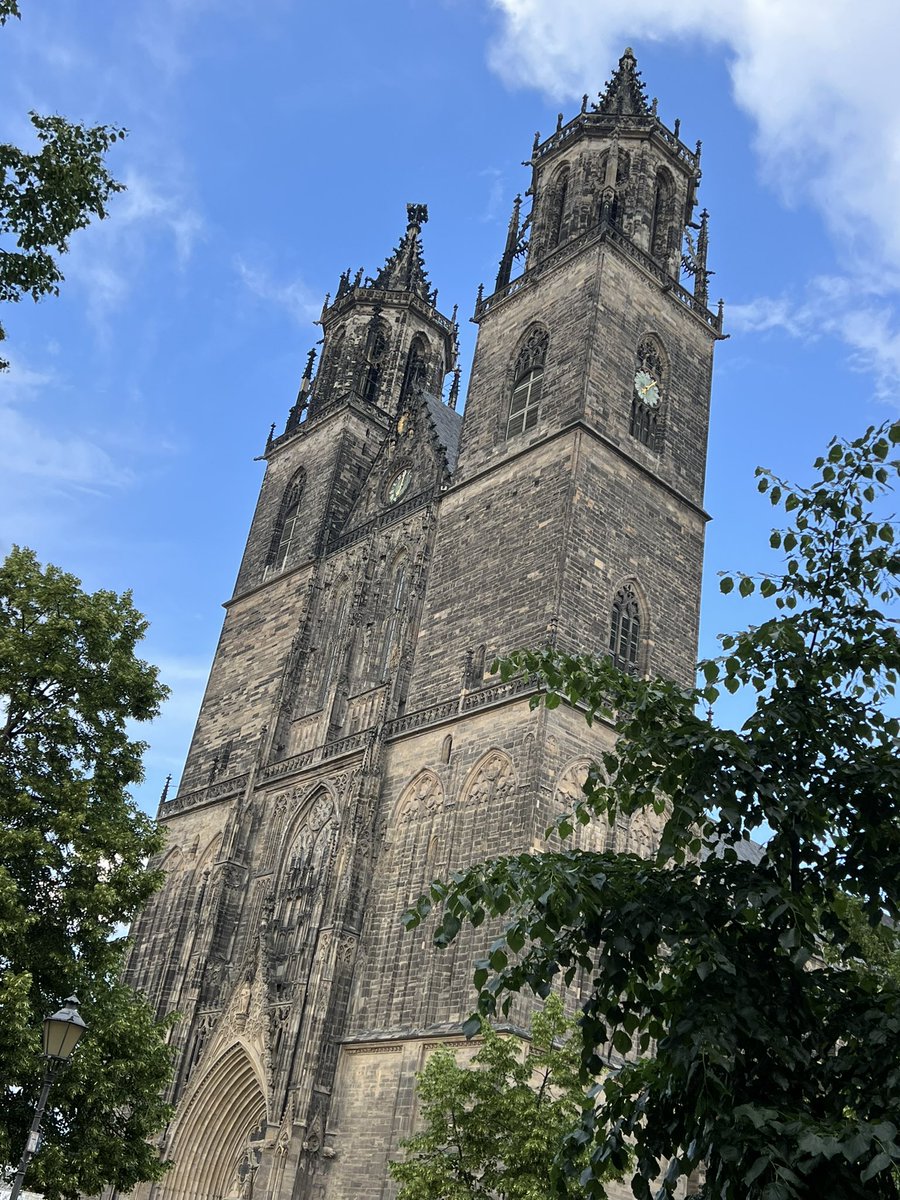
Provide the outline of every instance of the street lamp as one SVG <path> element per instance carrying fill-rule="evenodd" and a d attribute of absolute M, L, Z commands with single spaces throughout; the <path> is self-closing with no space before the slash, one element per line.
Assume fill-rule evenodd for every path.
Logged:
<path fill-rule="evenodd" d="M 42 1087 L 25 1147 L 13 1182 L 9 1200 L 18 1200 L 29 1164 L 40 1144 L 40 1125 L 51 1087 L 61 1069 L 65 1066 L 86 1029 L 85 1023 L 78 1012 L 78 997 L 73 995 L 67 998 L 62 1009 L 43 1020 L 43 1039 L 44 1077 Z"/>

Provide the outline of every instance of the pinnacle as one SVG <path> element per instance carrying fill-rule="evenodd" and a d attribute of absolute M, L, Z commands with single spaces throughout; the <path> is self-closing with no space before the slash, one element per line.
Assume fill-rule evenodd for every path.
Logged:
<path fill-rule="evenodd" d="M 651 109 L 648 103 L 635 56 L 631 47 L 626 47 L 613 74 L 599 100 L 594 106 L 594 110 L 610 115 L 631 115 L 646 116 L 651 115 Z"/>
<path fill-rule="evenodd" d="M 399 244 L 377 275 L 373 284 L 378 289 L 413 292 L 427 302 L 430 298 L 430 286 L 425 268 L 421 239 L 421 227 L 428 219 L 427 205 L 407 204 L 407 229 Z"/>

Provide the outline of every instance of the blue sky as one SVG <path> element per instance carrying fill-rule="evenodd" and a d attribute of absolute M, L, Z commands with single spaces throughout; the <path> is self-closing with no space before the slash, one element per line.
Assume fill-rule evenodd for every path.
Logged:
<path fill-rule="evenodd" d="M 258 456 L 271 421 L 282 422 L 293 400 L 323 297 L 346 266 L 376 270 L 402 233 L 407 200 L 429 204 L 425 257 L 444 312 L 460 304 L 464 367 L 470 362 L 475 328 L 468 323 L 477 285 L 494 279 L 513 195 L 529 183 L 524 167 L 535 130 L 551 131 L 558 111 L 572 116 L 583 92 L 598 92 L 626 43 L 634 47 L 648 89 L 669 126 L 679 116 L 684 141 L 704 140 L 702 200 L 711 212 L 712 295 L 725 297 L 727 341 L 717 351 L 707 497 L 710 513 L 703 628 L 704 649 L 714 650 L 714 634 L 758 616 L 752 604 L 718 596 L 717 571 L 765 566 L 772 510 L 756 493 L 752 471 L 759 462 L 799 479 L 832 433 L 851 434 L 898 413 L 900 230 L 895 208 L 900 189 L 900 9 L 893 0 L 728 0 L 615 0 L 345 0 L 328 5 L 292 0 L 22 0 L 23 19 L 0 30 L 0 141 L 27 142 L 29 108 L 129 128 L 109 160 L 129 190 L 112 201 L 110 220 L 73 237 L 61 298 L 6 309 L 10 371 L 0 379 L 0 543 L 23 542 L 94 587 L 130 588 L 152 624 L 145 650 L 174 691 L 164 716 L 151 730 L 143 803 L 153 811 L 166 773 L 178 778 L 262 475 Z"/>

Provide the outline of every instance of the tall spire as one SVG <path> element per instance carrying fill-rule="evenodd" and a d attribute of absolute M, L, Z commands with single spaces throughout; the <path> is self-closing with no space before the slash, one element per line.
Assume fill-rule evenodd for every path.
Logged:
<path fill-rule="evenodd" d="M 372 285 L 378 289 L 413 292 L 423 300 L 429 303 L 431 287 L 425 270 L 421 239 L 421 228 L 428 218 L 427 205 L 407 204 L 408 223 L 406 232 L 397 248 L 388 259 L 374 280 Z"/>
<path fill-rule="evenodd" d="M 637 70 L 637 62 L 631 47 L 627 47 L 619 61 L 618 67 L 613 74 L 599 100 L 593 107 L 595 111 L 610 115 L 628 115 L 649 116 L 651 113 L 640 74 Z"/>
<path fill-rule="evenodd" d="M 507 285 L 510 280 L 513 264 L 520 243 L 520 211 L 522 200 L 521 196 L 517 195 L 514 200 L 513 211 L 509 223 L 506 244 L 500 264 L 495 286 L 495 292 Z"/>

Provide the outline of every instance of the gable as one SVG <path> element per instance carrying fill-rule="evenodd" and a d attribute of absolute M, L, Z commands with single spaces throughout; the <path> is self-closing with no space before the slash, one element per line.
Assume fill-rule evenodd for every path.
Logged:
<path fill-rule="evenodd" d="M 392 423 L 392 428 L 375 458 L 342 532 L 348 533 L 379 517 L 388 517 L 393 508 L 400 517 L 410 502 L 432 497 L 449 481 L 458 453 L 461 417 L 437 398 L 422 392 L 409 398 Z"/>

